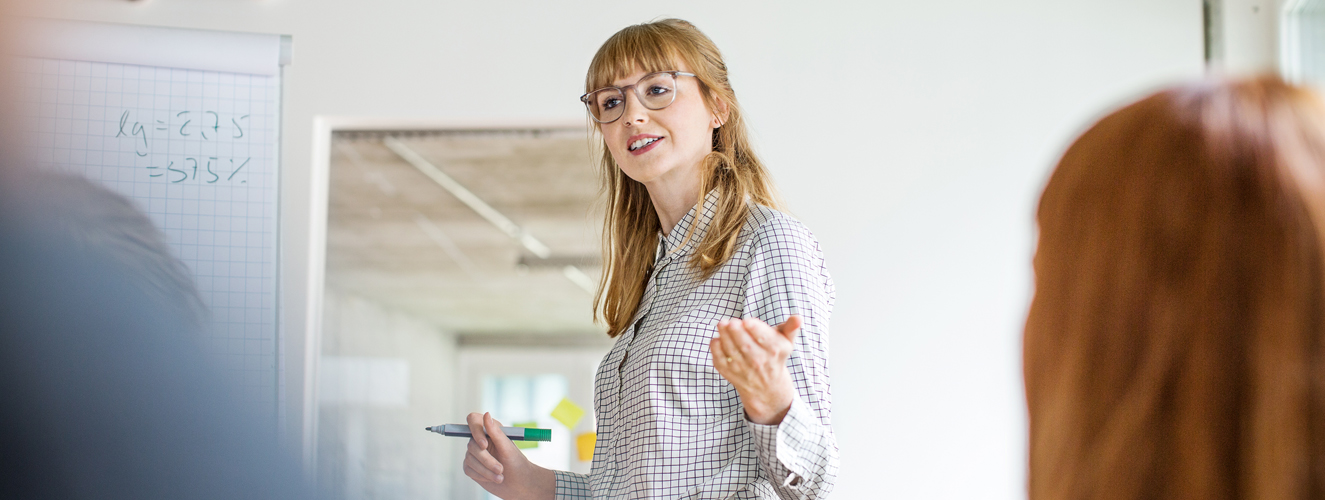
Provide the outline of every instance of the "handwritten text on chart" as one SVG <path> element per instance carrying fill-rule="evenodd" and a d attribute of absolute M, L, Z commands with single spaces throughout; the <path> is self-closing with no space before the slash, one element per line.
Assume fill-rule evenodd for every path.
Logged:
<path fill-rule="evenodd" d="M 251 115 L 224 116 L 214 111 L 180 111 L 172 113 L 168 120 L 155 119 L 149 124 L 135 119 L 132 111 L 126 110 L 121 114 L 114 137 L 133 141 L 135 155 L 146 158 L 152 150 L 153 141 L 174 138 L 207 141 L 230 141 L 245 138 Z M 183 157 L 167 160 L 165 165 L 147 166 L 150 177 L 162 177 L 173 184 L 193 180 L 209 183 L 237 181 L 243 184 L 246 180 L 234 178 L 252 159 L 207 157 Z"/>
<path fill-rule="evenodd" d="M 167 160 L 166 166 L 148 166 L 149 177 L 165 177 L 170 183 L 180 183 L 189 180 L 200 180 L 208 184 L 213 184 L 223 180 L 227 182 L 236 181 L 235 176 L 248 165 L 252 158 L 229 158 L 207 157 L 200 158 L 190 157 L 184 157 L 177 160 Z M 246 183 L 246 179 L 240 178 L 237 182 Z"/>

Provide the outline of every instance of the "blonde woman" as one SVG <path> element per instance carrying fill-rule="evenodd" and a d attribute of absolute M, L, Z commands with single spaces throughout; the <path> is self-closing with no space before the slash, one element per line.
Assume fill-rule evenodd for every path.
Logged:
<path fill-rule="evenodd" d="M 465 473 L 492 494 L 508 499 L 627 498 L 815 499 L 828 496 L 838 469 L 838 450 L 830 425 L 827 329 L 835 292 L 817 242 L 805 226 L 778 210 L 768 173 L 751 149 L 742 116 L 717 47 L 691 23 L 670 19 L 626 28 L 608 39 L 592 60 L 582 98 L 603 141 L 602 180 L 607 200 L 604 233 L 605 268 L 594 313 L 617 341 L 600 365 L 596 379 L 597 443 L 590 475 L 547 470 L 530 463 L 502 433 L 483 433 L 500 425 L 487 414 L 472 413 L 467 420 L 474 434 L 464 461 Z"/>

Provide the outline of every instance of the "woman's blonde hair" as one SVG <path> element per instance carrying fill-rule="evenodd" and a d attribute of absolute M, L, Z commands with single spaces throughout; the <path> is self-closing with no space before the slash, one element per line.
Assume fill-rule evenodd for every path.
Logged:
<path fill-rule="evenodd" d="M 727 70 L 717 46 L 691 23 L 677 19 L 669 19 L 626 27 L 607 40 L 593 58 L 586 79 L 586 92 L 613 85 L 614 81 L 638 71 L 651 72 L 673 70 L 683 61 L 697 78 L 708 110 L 727 109 L 727 117 L 713 133 L 713 149 L 700 164 L 701 188 L 695 206 L 700 206 L 709 191 L 716 190 L 718 197 L 716 213 L 701 240 L 697 242 L 690 264 L 707 278 L 736 251 L 738 236 L 748 216 L 747 201 L 775 208 L 779 205 L 767 171 L 753 152 L 740 108 L 728 79 Z M 603 141 L 601 147 L 600 171 L 601 187 L 606 204 L 603 234 L 604 267 L 595 301 L 595 319 L 606 324 L 609 336 L 615 337 L 626 330 L 638 307 L 654 260 L 660 229 L 659 219 L 645 186 L 623 174 Z M 700 217 L 695 217 L 687 231 L 687 240 L 694 235 Z"/>
<path fill-rule="evenodd" d="M 1040 234 L 1035 260 L 1035 296 L 1025 328 L 1024 371 L 1029 417 L 1029 499 L 1325 499 L 1325 219 L 1325 107 L 1309 92 L 1269 77 L 1254 80 L 1210 81 L 1163 91 L 1108 116 L 1084 133 L 1063 156 L 1043 193 L 1038 210 Z"/>

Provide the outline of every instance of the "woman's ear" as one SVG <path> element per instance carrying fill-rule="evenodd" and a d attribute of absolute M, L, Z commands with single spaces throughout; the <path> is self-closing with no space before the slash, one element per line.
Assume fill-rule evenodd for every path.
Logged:
<path fill-rule="evenodd" d="M 721 98 L 715 100 L 715 110 L 711 122 L 711 128 L 715 129 L 721 127 L 728 120 L 730 113 L 730 106 Z"/>

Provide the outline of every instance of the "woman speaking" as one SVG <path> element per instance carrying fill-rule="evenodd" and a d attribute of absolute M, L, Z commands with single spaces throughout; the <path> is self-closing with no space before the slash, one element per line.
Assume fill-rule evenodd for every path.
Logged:
<path fill-rule="evenodd" d="M 618 498 L 810 499 L 826 497 L 835 482 L 839 453 L 830 425 L 830 387 L 827 369 L 827 333 L 835 291 L 817 241 L 805 226 L 779 210 L 770 177 L 750 146 L 745 125 L 720 52 L 708 38 L 688 22 L 671 19 L 624 28 L 600 47 L 589 68 L 583 100 L 603 141 L 601 172 L 606 201 L 604 232 L 605 267 L 594 312 L 616 342 L 596 371 L 597 441 L 590 475 L 551 471 L 532 464 L 501 432 L 483 433 L 500 425 L 488 414 L 471 413 L 467 419 L 473 433 L 464 462 L 465 473 L 491 493 L 506 499 Z"/>

